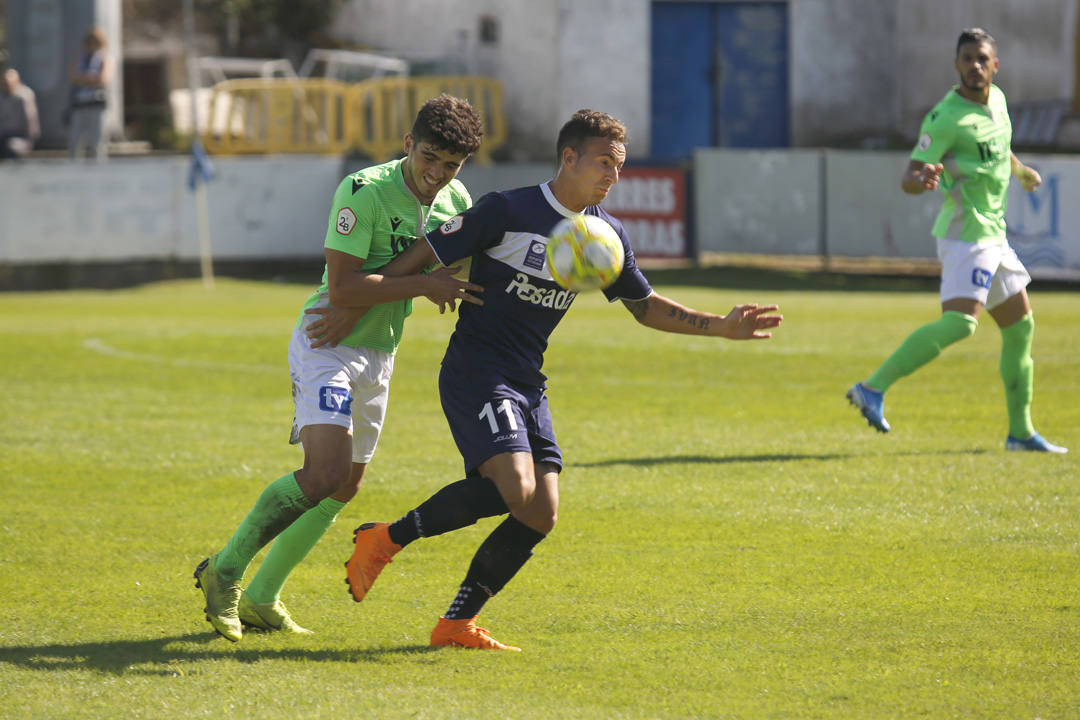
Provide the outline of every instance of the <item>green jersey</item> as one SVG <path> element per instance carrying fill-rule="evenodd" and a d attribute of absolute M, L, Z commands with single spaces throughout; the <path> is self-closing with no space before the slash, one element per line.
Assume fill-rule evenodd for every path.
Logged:
<path fill-rule="evenodd" d="M 944 167 L 939 187 L 946 196 L 943 205 L 931 233 L 938 238 L 951 238 L 971 242 L 994 239 L 1004 244 L 1006 235 L 1005 218 L 1008 186 L 1011 173 L 1011 145 L 1012 129 L 1004 93 L 995 85 L 991 85 L 988 103 L 984 105 L 964 98 L 955 87 L 924 117 L 918 143 L 910 158 L 930 164 L 942 163 Z"/>
<path fill-rule="evenodd" d="M 405 184 L 402 165 L 403 159 L 363 169 L 344 178 L 335 192 L 324 243 L 326 247 L 364 259 L 363 271 L 376 271 L 406 249 L 419 237 L 471 206 L 471 198 L 461 181 L 454 179 L 439 192 L 431 206 L 423 206 Z M 412 311 L 411 299 L 373 306 L 339 344 L 354 347 L 361 346 L 393 353 L 401 340 L 404 320 Z M 304 310 L 328 302 L 328 271 L 325 267 L 321 286 L 305 303 Z M 302 311 L 297 327 L 311 320 Z"/>

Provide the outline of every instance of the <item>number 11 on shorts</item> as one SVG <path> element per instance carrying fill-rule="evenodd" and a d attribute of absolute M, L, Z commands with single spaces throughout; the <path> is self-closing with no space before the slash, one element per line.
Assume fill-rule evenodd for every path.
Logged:
<path fill-rule="evenodd" d="M 491 402 L 487 402 L 478 416 L 479 419 L 486 419 L 493 434 L 497 434 L 499 430 L 495 414 L 496 412 Z M 509 399 L 503 399 L 498 405 L 498 411 L 505 414 L 511 431 L 518 431 L 518 426 L 512 410 L 511 404 Z"/>

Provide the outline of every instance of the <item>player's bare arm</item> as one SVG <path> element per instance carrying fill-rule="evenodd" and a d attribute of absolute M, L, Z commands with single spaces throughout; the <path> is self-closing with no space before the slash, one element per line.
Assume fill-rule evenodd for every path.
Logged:
<path fill-rule="evenodd" d="M 326 250 L 331 306 L 307 309 L 306 313 L 320 316 L 306 328 L 313 348 L 328 344 L 333 346 L 349 334 L 356 323 L 372 305 L 417 297 L 423 295 L 440 307 L 440 312 L 456 310 L 456 300 L 482 304 L 482 300 L 469 292 L 482 292 L 481 286 L 451 277 L 459 269 L 440 267 L 428 274 L 420 274 L 421 270 L 437 262 L 429 244 L 425 240 L 414 243 L 400 255 L 374 273 L 363 272 L 364 259 L 331 249 Z"/>
<path fill-rule="evenodd" d="M 482 287 L 452 277 L 457 268 L 439 268 L 427 274 L 419 273 L 423 268 L 435 262 L 434 254 L 425 242 L 416 242 L 391 262 L 375 272 L 363 272 L 363 259 L 332 249 L 326 249 L 330 303 L 337 307 L 369 307 L 373 305 L 425 296 L 437 303 L 457 301 L 479 302 L 478 298 L 468 295 L 469 291 L 481 291 Z"/>
<path fill-rule="evenodd" d="M 774 305 L 761 306 L 754 304 L 736 306 L 728 315 L 722 316 L 689 308 L 654 292 L 647 298 L 640 300 L 622 300 L 624 305 L 640 324 L 666 332 L 723 337 L 731 339 L 766 339 L 772 336 L 768 329 L 779 326 L 782 321 L 782 315 L 777 314 L 778 306 Z"/>
<path fill-rule="evenodd" d="M 403 276 L 417 273 L 440 262 L 426 239 L 422 238 L 415 242 L 404 252 L 381 269 L 388 276 Z M 482 305 L 483 301 L 473 293 L 483 292 L 482 286 L 452 277 L 460 272 L 461 266 L 451 267 L 441 267 L 430 274 L 438 273 L 457 282 L 460 287 L 458 294 L 446 297 L 431 293 L 425 295 L 431 302 L 439 306 L 441 314 L 448 308 L 454 312 L 457 300 Z"/>
<path fill-rule="evenodd" d="M 935 190 L 939 187 L 940 176 L 944 168 L 941 163 L 931 164 L 916 160 L 911 160 L 901 180 L 901 186 L 904 192 L 915 195 L 920 194 L 928 190 Z"/>
<path fill-rule="evenodd" d="M 1040 175 L 1035 169 L 1025 165 L 1019 160 L 1015 154 L 1010 151 L 1011 174 L 1020 182 L 1022 187 L 1025 192 L 1032 192 L 1043 183 Z"/>

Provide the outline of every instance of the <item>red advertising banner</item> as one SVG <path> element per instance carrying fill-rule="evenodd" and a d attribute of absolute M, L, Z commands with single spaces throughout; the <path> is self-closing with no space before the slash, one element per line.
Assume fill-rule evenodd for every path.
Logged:
<path fill-rule="evenodd" d="M 602 206 L 623 223 L 636 256 L 643 258 L 683 258 L 690 254 L 687 232 L 687 191 L 686 172 L 680 169 L 665 167 L 624 167 L 618 182 L 610 191 Z"/>

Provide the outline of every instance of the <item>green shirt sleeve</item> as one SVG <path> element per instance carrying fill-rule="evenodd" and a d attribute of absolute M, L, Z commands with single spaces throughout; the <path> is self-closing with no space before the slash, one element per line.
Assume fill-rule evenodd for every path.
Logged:
<path fill-rule="evenodd" d="M 936 164 L 949 152 L 955 141 L 957 127 L 955 120 L 950 114 L 945 112 L 938 106 L 933 109 L 925 116 L 920 131 L 918 142 L 911 155 L 911 159 L 931 164 Z"/>
<path fill-rule="evenodd" d="M 337 250 L 363 259 L 367 258 L 370 251 L 379 206 L 374 186 L 361 180 L 354 175 L 345 178 L 339 185 L 334 195 L 324 244 L 326 248 Z"/>

